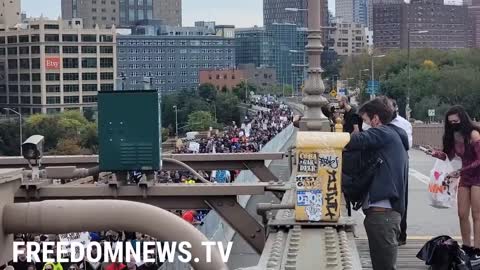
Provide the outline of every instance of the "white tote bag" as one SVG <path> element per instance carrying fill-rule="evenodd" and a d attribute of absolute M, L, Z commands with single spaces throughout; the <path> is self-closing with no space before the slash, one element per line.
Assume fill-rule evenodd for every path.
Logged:
<path fill-rule="evenodd" d="M 455 205 L 458 189 L 458 179 L 446 178 L 448 174 L 454 171 L 454 169 L 450 161 L 447 158 L 445 161 L 437 159 L 433 168 L 430 174 L 430 180 L 429 184 L 428 189 L 429 196 L 431 200 L 431 205 L 436 208 L 450 208 Z"/>

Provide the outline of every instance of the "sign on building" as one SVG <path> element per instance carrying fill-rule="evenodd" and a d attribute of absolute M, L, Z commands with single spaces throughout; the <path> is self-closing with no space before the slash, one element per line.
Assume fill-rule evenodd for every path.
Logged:
<path fill-rule="evenodd" d="M 47 70 L 56 70 L 60 69 L 60 58 L 58 57 L 46 57 L 45 60 L 45 66 Z"/>

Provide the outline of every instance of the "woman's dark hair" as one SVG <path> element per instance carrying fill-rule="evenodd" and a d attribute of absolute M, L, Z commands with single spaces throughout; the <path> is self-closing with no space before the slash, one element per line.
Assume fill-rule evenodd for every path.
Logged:
<path fill-rule="evenodd" d="M 470 137 L 473 130 L 476 130 L 480 132 L 480 127 L 473 122 L 470 117 L 466 111 L 463 107 L 459 105 L 455 105 L 448 110 L 445 116 L 445 129 L 443 139 L 443 152 L 447 154 L 451 159 L 454 152 L 454 146 L 455 142 L 454 137 L 454 130 L 452 126 L 448 121 L 448 117 L 452 115 L 458 115 L 460 122 L 460 128 L 459 132 L 461 133 L 464 138 L 464 142 L 465 146 L 468 146 L 470 141 Z"/>

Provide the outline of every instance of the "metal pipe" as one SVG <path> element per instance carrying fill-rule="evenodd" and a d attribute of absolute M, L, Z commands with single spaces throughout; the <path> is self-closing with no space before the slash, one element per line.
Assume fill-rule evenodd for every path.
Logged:
<path fill-rule="evenodd" d="M 165 161 L 169 162 L 174 163 L 181 166 L 185 168 L 196 176 L 201 181 L 204 183 L 211 183 L 211 182 L 207 180 L 199 174 L 192 168 L 185 163 L 175 159 L 169 158 L 162 158 L 163 161 Z"/>
<path fill-rule="evenodd" d="M 88 169 L 84 168 L 79 168 L 74 170 L 73 172 L 64 174 L 64 172 L 59 170 L 58 174 L 51 174 L 49 175 L 45 169 L 39 171 L 41 178 L 65 179 L 80 178 L 88 177 L 89 176 L 93 176 L 100 173 L 99 165 Z M 23 174 L 24 174 L 25 177 L 31 177 L 32 175 L 32 170 L 24 170 Z M 61 169 L 61 167 L 58 168 Z M 53 169 L 55 168 L 50 168 Z"/>
<path fill-rule="evenodd" d="M 5 205 L 3 211 L 3 232 L 7 234 L 22 233 L 41 233 L 45 234 L 54 233 L 58 234 L 76 231 L 99 231 L 106 230 L 133 231 L 147 234 L 155 238 L 159 241 L 187 241 L 193 246 L 190 250 L 192 258 L 199 258 L 200 262 L 190 262 L 196 270 L 229 270 L 221 258 L 219 251 L 216 247 L 211 249 L 212 260 L 210 264 L 205 261 L 206 249 L 201 243 L 209 240 L 203 234 L 190 224 L 179 217 L 163 209 L 143 203 L 119 200 L 49 200 L 51 201 L 9 204 Z"/>

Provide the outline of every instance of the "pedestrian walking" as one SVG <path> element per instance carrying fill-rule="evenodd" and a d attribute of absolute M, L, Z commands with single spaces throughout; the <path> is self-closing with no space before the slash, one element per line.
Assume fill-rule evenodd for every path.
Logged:
<path fill-rule="evenodd" d="M 452 178 L 456 178 L 460 177 L 457 200 L 459 221 L 463 244 L 462 249 L 472 258 L 472 265 L 475 262 L 480 265 L 480 127 L 473 122 L 465 109 L 461 106 L 454 106 L 446 113 L 445 120 L 445 129 L 443 137 L 443 151 L 437 150 L 430 147 L 427 153 L 437 158 L 444 160 L 448 159 L 453 160 L 456 156 L 460 157 L 462 161 L 462 168 L 451 173 L 447 177 Z M 474 240 L 472 246 L 471 237 L 472 235 L 471 230 L 470 213 L 472 214 L 473 220 L 473 232 Z"/>

